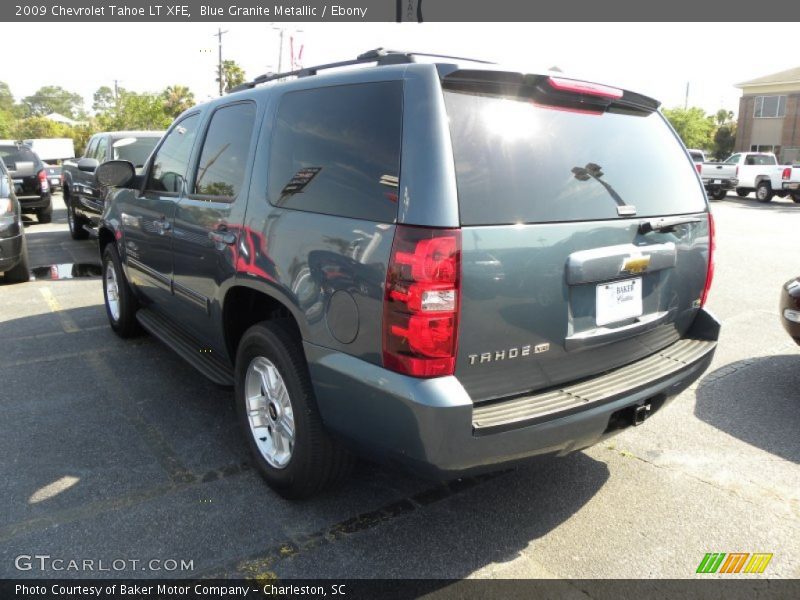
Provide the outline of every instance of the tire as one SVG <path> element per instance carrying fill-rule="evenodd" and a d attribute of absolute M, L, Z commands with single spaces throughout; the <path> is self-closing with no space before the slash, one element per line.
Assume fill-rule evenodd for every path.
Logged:
<path fill-rule="evenodd" d="M 4 278 L 7 283 L 23 283 L 29 281 L 28 255 L 26 242 L 23 237 L 21 257 L 19 262 L 11 269 L 4 273 Z"/>
<path fill-rule="evenodd" d="M 727 196 L 727 190 L 720 188 L 716 190 L 711 194 L 711 195 L 714 200 L 722 200 L 726 198 Z"/>
<path fill-rule="evenodd" d="M 757 184 L 756 193 L 756 198 L 759 202 L 764 203 L 768 203 L 773 199 L 774 193 L 769 182 L 767 181 L 761 181 Z"/>
<path fill-rule="evenodd" d="M 791 194 L 791 197 L 794 203 L 799 203 L 800 205 L 800 191 L 796 192 L 792 192 Z"/>
<path fill-rule="evenodd" d="M 42 224 L 46 224 L 51 223 L 52 219 L 52 213 L 53 209 L 52 204 L 52 199 L 49 195 L 49 203 L 47 207 L 41 208 L 36 211 L 37 218 L 38 222 Z"/>
<path fill-rule="evenodd" d="M 260 322 L 250 328 L 244 334 L 237 350 L 235 374 L 235 389 L 237 412 L 258 470 L 269 485 L 280 495 L 289 499 L 309 498 L 346 477 L 353 463 L 352 455 L 326 432 L 317 408 L 307 365 L 298 338 L 282 320 Z M 258 398 L 258 409 L 250 410 Z"/>
<path fill-rule="evenodd" d="M 67 194 L 64 200 L 65 200 L 68 224 L 71 237 L 75 240 L 86 240 L 89 236 L 88 232 L 83 227 L 84 221 L 75 214 L 75 212 L 71 197 Z"/>
<path fill-rule="evenodd" d="M 121 338 L 128 338 L 139 334 L 141 329 L 135 316 L 139 307 L 136 299 L 125 277 L 116 247 L 113 243 L 108 243 L 103 252 L 102 276 L 104 301 L 107 315 L 111 327 Z"/>
<path fill-rule="evenodd" d="M 751 190 L 747 188 L 737 188 L 736 187 L 735 192 L 739 197 L 747 197 L 752 190 Z"/>

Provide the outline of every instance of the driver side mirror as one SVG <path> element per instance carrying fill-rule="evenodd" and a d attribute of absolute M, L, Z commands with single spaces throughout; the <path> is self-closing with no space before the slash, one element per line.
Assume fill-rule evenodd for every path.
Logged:
<path fill-rule="evenodd" d="M 95 173 L 97 181 L 102 185 L 112 187 L 125 187 L 135 178 L 135 167 L 131 162 L 120 160 L 113 160 L 104 163 L 97 167 Z"/>
<path fill-rule="evenodd" d="M 77 163 L 78 170 L 85 172 L 95 172 L 98 167 L 100 163 L 96 159 L 92 158 L 81 158 Z"/>

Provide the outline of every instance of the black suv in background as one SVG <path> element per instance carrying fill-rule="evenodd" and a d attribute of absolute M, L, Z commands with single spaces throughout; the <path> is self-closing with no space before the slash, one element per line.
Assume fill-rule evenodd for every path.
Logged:
<path fill-rule="evenodd" d="M 51 190 L 45 165 L 32 149 L 22 144 L 2 144 L 0 148 L 0 157 L 4 162 L 9 172 L 23 213 L 36 213 L 39 223 L 50 223 L 52 219 L 52 207 Z"/>
<path fill-rule="evenodd" d="M 15 192 L 15 188 L 3 159 L 0 157 L 0 272 L 4 273 L 4 280 L 9 283 L 16 283 L 28 281 L 29 277 L 28 268 L 28 259 L 20 208 Z"/>
<path fill-rule="evenodd" d="M 234 386 L 239 416 L 260 472 L 275 489 L 289 497 L 309 496 L 342 476 L 351 462 L 351 450 L 441 477 L 490 469 L 537 454 L 562 454 L 584 448 L 630 425 L 638 425 L 704 373 L 714 352 L 720 325 L 704 308 L 712 277 L 713 221 L 693 162 L 651 98 L 612 87 L 449 58 L 419 63 L 415 54 L 371 51 L 353 60 L 255 80 L 237 92 L 184 112 L 169 129 L 138 176 L 133 164 L 115 160 L 97 167 L 99 183 L 112 186 L 99 230 L 105 300 L 110 326 L 124 338 L 144 326 L 213 381 Z"/>

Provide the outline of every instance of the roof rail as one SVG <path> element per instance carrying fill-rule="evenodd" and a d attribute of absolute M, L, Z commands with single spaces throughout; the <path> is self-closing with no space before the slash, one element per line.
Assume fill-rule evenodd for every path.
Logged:
<path fill-rule="evenodd" d="M 380 66 L 385 65 L 413 63 L 416 56 L 423 57 L 428 57 L 467 61 L 488 64 L 494 64 L 487 61 L 461 57 L 424 53 L 389 50 L 382 48 L 377 48 L 358 55 L 356 59 L 324 64 L 281 73 L 267 73 L 258 76 L 251 81 L 241 84 L 231 89 L 231 93 L 254 88 L 255 86 L 272 81 L 292 76 L 305 77 L 314 75 L 323 70 L 373 62 Z"/>

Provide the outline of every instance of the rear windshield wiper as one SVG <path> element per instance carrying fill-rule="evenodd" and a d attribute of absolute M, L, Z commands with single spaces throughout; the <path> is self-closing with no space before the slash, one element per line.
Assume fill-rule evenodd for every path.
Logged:
<path fill-rule="evenodd" d="M 639 234 L 645 234 L 652 231 L 669 232 L 674 231 L 677 226 L 687 224 L 700 222 L 704 220 L 700 217 L 689 216 L 685 217 L 665 217 L 641 221 L 639 225 Z"/>

